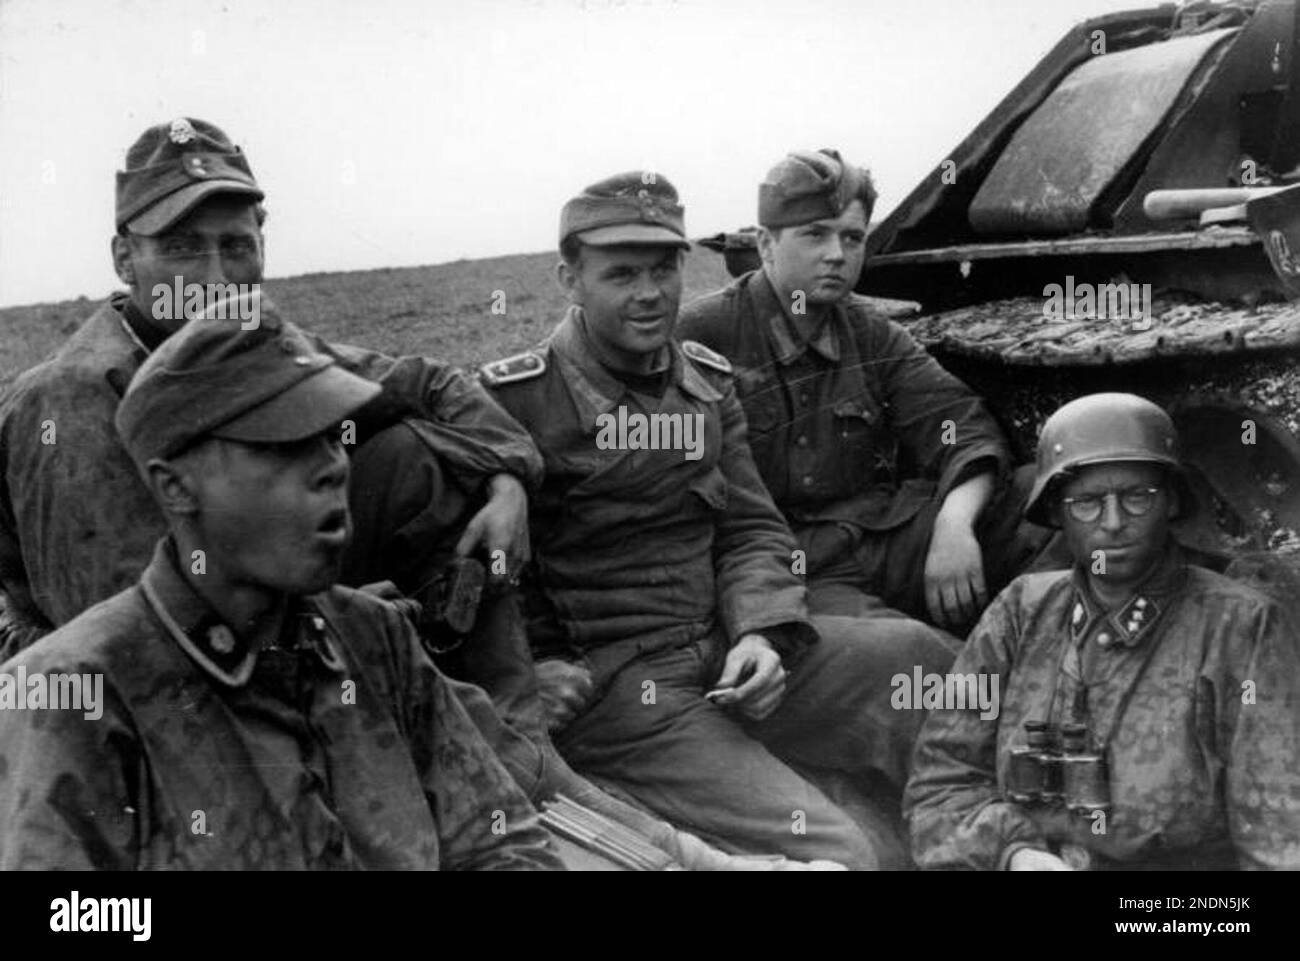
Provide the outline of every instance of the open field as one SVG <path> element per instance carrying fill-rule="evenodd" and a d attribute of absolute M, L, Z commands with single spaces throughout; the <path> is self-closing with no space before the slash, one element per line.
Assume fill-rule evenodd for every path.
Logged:
<path fill-rule="evenodd" d="M 374 348 L 388 353 L 434 355 L 466 368 L 525 349 L 541 340 L 556 322 L 566 302 L 554 279 L 555 253 L 538 253 L 459 261 L 434 266 L 337 273 L 318 273 L 267 281 L 265 289 L 290 319 L 332 340 Z M 98 305 L 98 301 L 83 299 L 0 309 L 0 386 L 53 351 Z M 685 300 L 721 287 L 728 279 L 721 255 L 698 247 L 686 261 Z M 504 291 L 505 314 L 493 314 L 494 291 Z"/>

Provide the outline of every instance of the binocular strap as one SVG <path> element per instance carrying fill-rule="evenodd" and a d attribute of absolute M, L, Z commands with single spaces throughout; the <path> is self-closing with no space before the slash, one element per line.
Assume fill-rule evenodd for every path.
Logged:
<path fill-rule="evenodd" d="M 1085 635 L 1077 642 L 1067 641 L 1054 679 L 1048 706 L 1049 722 L 1056 713 L 1057 691 L 1063 675 L 1075 688 L 1069 693 L 1071 722 L 1084 724 L 1088 728 L 1090 741 L 1095 750 L 1104 755 L 1140 680 L 1151 661 L 1158 643 L 1156 635 L 1146 638 L 1147 645 L 1138 668 L 1127 688 L 1121 696 L 1112 719 L 1101 737 L 1093 737 L 1093 726 L 1088 723 L 1088 686 L 1083 674 L 1083 660 L 1079 652 L 1087 640 Z"/>

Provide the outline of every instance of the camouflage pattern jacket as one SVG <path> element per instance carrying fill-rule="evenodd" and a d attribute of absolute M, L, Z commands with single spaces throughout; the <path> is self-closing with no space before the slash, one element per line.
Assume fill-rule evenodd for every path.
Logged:
<path fill-rule="evenodd" d="M 587 649 L 634 638 L 641 644 L 689 643 L 716 627 L 732 642 L 748 632 L 762 632 L 784 654 L 793 654 L 815 636 L 807 617 L 805 587 L 792 570 L 793 538 L 763 486 L 746 444 L 744 415 L 732 385 L 726 360 L 697 345 L 670 344 L 668 384 L 661 399 L 630 390 L 601 365 L 587 336 L 581 311 L 574 307 L 538 351 L 484 367 L 484 378 L 505 408 L 530 430 L 544 458 L 546 477 L 530 508 L 535 574 L 525 586 L 530 618 L 530 637 L 537 649 Z M 698 458 L 690 460 L 682 449 L 601 449 L 598 438 L 601 415 L 619 416 L 620 406 L 630 414 L 698 417 L 703 428 Z"/>
<path fill-rule="evenodd" d="M 918 740 L 905 803 L 916 861 L 924 868 L 1004 868 L 1020 847 L 1048 850 L 1065 841 L 1088 849 L 1095 868 L 1300 868 L 1300 644 L 1274 604 L 1249 588 L 1187 562 L 1175 546 L 1124 608 L 1107 614 L 1095 600 L 1081 571 L 1032 574 L 1019 577 L 989 606 L 951 670 L 953 674 L 984 673 L 1001 679 L 1000 713 L 984 721 L 978 708 L 932 710 Z M 1033 720 L 1064 723 L 1074 719 L 1086 724 L 1109 764 L 1111 810 L 1104 819 L 1005 800 L 1010 751 L 1026 742 L 1023 724 Z"/>
<path fill-rule="evenodd" d="M 1003 433 L 978 397 L 937 363 L 900 325 L 877 315 L 857 297 L 835 307 L 817 335 L 808 340 L 793 326 L 763 270 L 747 273 L 725 289 L 692 302 L 683 309 L 676 335 L 697 340 L 728 357 L 736 366 L 736 385 L 748 421 L 749 441 L 763 481 L 798 536 L 807 524 L 837 523 L 865 531 L 886 531 L 907 522 L 932 497 L 944 498 L 952 488 L 983 470 L 1004 471 L 1011 461 Z M 835 558 L 808 556 L 810 575 Z"/>
<path fill-rule="evenodd" d="M 178 571 L 172 542 L 164 540 L 138 585 L 102 602 L 0 667 L 11 678 L 74 674 L 102 676 L 102 696 L 94 711 L 49 708 L 0 711 L 0 869 L 434 869 L 548 869 L 560 866 L 531 806 L 488 747 L 403 618 L 384 601 L 341 587 L 298 600 L 278 645 L 253 652 L 224 627 Z"/>
<path fill-rule="evenodd" d="M 147 354 L 128 329 L 120 311 L 126 295 L 118 293 L 93 314 L 51 358 L 21 375 L 0 400 L 0 580 L 27 582 L 35 607 L 52 626 L 62 625 L 88 607 L 134 583 L 149 560 L 155 541 L 166 533 L 166 525 L 116 433 L 114 415 L 129 382 Z M 314 344 L 350 371 L 380 383 L 385 392 L 358 417 L 372 424 L 388 423 L 408 415 L 421 440 L 474 490 L 491 473 L 513 473 L 532 485 L 540 480 L 541 460 L 526 433 L 500 409 L 473 379 L 440 362 L 416 357 L 399 358 L 313 339 Z M 0 658 L 12 655 L 18 646 L 12 643 Z"/>

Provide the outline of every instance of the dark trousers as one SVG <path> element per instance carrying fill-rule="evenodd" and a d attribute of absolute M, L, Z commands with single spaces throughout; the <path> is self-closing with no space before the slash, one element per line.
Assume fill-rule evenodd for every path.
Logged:
<path fill-rule="evenodd" d="M 898 835 L 893 799 L 909 774 L 911 751 L 925 712 L 893 709 L 891 678 L 921 665 L 924 672 L 945 672 L 954 657 L 930 628 L 908 619 L 814 618 L 820 637 L 791 671 L 782 705 L 767 719 L 752 724 L 712 704 L 702 696 L 720 674 L 726 647 L 713 632 L 687 645 L 647 651 L 630 660 L 612 644 L 588 655 L 600 698 L 556 738 L 557 747 L 575 770 L 601 785 L 632 798 L 671 821 L 732 850 L 782 854 L 800 860 L 829 859 L 860 869 L 906 867 L 909 859 Z M 856 795 L 846 811 L 814 783 L 820 770 L 841 787 L 848 782 Z M 607 677 L 604 665 L 615 665 L 616 674 Z"/>
<path fill-rule="evenodd" d="M 355 533 L 345 560 L 341 581 L 353 587 L 388 579 L 405 594 L 415 598 L 453 556 L 455 544 L 482 497 L 464 489 L 404 422 L 369 437 L 353 454 L 349 498 Z M 471 633 L 455 650 L 438 658 L 439 666 L 447 673 L 483 687 L 508 725 L 538 744 L 547 744 L 545 719 L 538 693 L 533 663 L 516 595 L 485 595 Z"/>
<path fill-rule="evenodd" d="M 825 858 L 858 867 L 902 867 L 909 863 L 896 808 L 923 712 L 892 709 L 890 677 L 921 665 L 926 672 L 946 670 L 953 657 L 933 630 L 908 619 L 817 618 L 821 638 L 794 668 L 782 707 L 760 724 L 743 723 L 701 697 L 718 675 L 726 652 L 711 634 L 683 648 L 640 651 L 615 645 L 591 653 L 594 681 L 603 696 L 555 740 L 563 757 L 556 756 L 542 721 L 531 652 L 513 596 L 485 608 L 450 671 L 486 688 L 503 724 L 470 692 L 461 698 L 512 774 L 535 801 L 562 791 L 657 840 L 665 825 L 610 802 L 578 775 L 586 776 L 611 793 L 735 851 L 782 854 L 801 860 Z M 408 592 L 420 587 L 448 557 L 477 499 L 458 485 L 407 427 L 399 424 L 369 439 L 354 453 L 350 494 L 356 534 L 345 568 L 345 581 L 354 585 L 387 579 Z M 656 681 L 655 704 L 643 705 L 644 680 Z"/>

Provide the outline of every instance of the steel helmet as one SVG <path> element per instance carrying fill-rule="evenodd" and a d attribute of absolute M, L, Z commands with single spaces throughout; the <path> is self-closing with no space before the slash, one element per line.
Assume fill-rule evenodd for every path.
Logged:
<path fill-rule="evenodd" d="M 1025 510 L 1026 518 L 1037 525 L 1054 526 L 1050 516 L 1051 492 L 1061 479 L 1077 468 L 1089 465 L 1112 462 L 1143 462 L 1160 464 L 1169 468 L 1179 493 L 1179 515 L 1189 514 L 1194 502 L 1180 462 L 1178 438 L 1172 419 L 1163 409 L 1149 400 L 1129 393 L 1097 393 L 1078 398 L 1064 405 L 1051 415 L 1041 430 L 1037 452 L 1037 473 Z"/>

